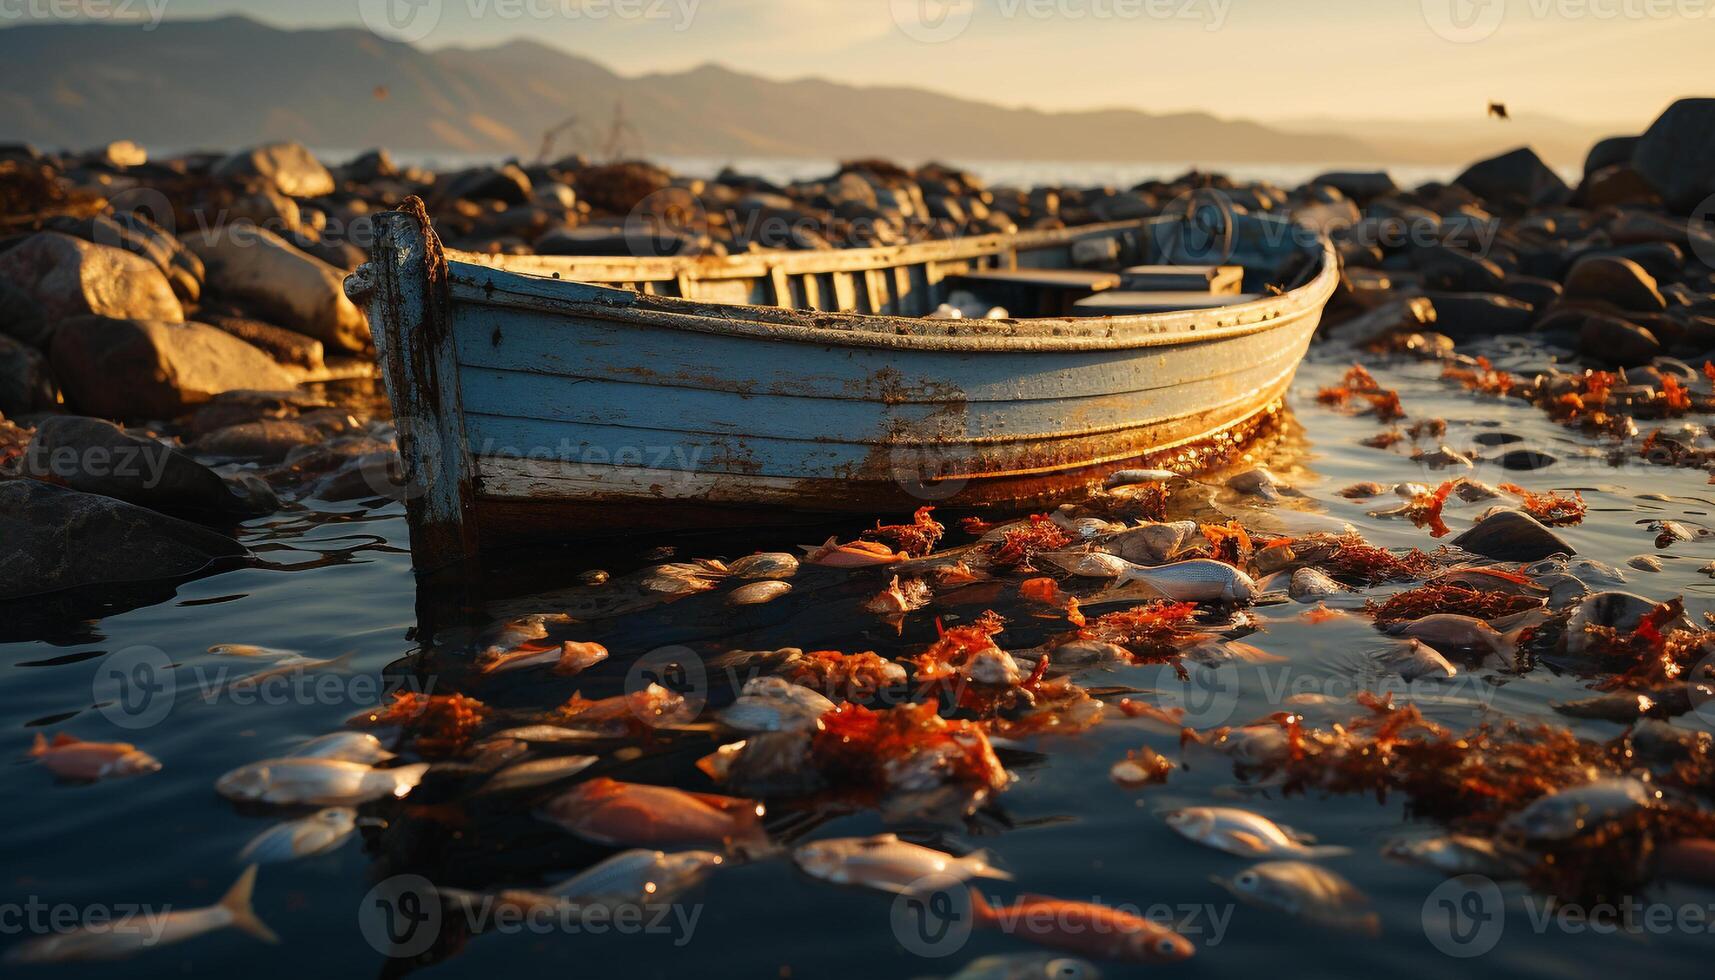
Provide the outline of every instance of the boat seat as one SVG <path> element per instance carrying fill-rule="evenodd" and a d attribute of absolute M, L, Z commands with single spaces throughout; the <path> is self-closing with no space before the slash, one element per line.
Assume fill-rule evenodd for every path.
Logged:
<path fill-rule="evenodd" d="M 1146 291 L 1112 290 L 1077 301 L 1073 307 L 1073 315 L 1090 317 L 1141 314 L 1215 308 L 1249 302 L 1262 298 L 1260 294 L 1218 294 L 1190 291 Z"/>
<path fill-rule="evenodd" d="M 1225 295 L 1241 293 L 1244 271 L 1243 267 L 1234 265 L 1141 265 L 1123 269 L 1120 274 L 1122 281 L 1120 289 L 1134 291 L 1169 292 L 1206 292 Z"/>
<path fill-rule="evenodd" d="M 1121 286 L 1121 275 L 1115 272 L 1056 268 L 984 270 L 948 276 L 944 281 L 949 290 L 968 290 L 985 305 L 1005 307 L 1013 317 L 1053 317 L 1070 315 L 1075 301 Z"/>

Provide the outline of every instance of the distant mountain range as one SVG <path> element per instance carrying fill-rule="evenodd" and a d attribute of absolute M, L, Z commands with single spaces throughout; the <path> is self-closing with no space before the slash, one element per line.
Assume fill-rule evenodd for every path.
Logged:
<path fill-rule="evenodd" d="M 116 24 L 39 24 L 0 29 L 0 140 L 23 140 L 49 148 L 83 149 L 124 137 L 154 147 L 223 149 L 274 139 L 293 139 L 314 147 L 386 147 L 397 152 L 537 156 L 547 132 L 557 132 L 553 152 L 590 151 L 615 143 L 640 156 L 789 157 L 828 159 L 879 156 L 899 159 L 1260 162 L 1265 163 L 1459 163 L 1524 142 L 1516 133 L 1494 127 L 1487 146 L 1464 130 L 1444 140 L 1389 125 L 1318 120 L 1289 126 L 1220 118 L 1204 113 L 1153 114 L 1125 109 L 1056 112 L 1004 107 L 902 86 L 861 87 L 816 79 L 774 81 L 709 64 L 683 73 L 626 77 L 586 58 L 524 39 L 489 48 L 419 49 L 357 29 L 281 30 L 240 16 L 208 20 L 168 20 L 152 31 Z M 1558 135 L 1550 161 L 1576 165 L 1592 140 L 1607 133 L 1555 122 L 1534 128 Z"/>

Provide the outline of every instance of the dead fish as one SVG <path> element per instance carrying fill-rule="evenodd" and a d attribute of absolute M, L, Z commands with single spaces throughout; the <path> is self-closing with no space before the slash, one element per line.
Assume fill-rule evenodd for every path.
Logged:
<path fill-rule="evenodd" d="M 1110 779 L 1118 785 L 1129 788 L 1139 788 L 1152 784 L 1164 783 L 1174 767 L 1173 763 L 1149 747 L 1128 751 L 1127 757 L 1113 764 L 1109 771 Z"/>
<path fill-rule="evenodd" d="M 705 559 L 701 559 L 691 562 L 672 562 L 654 566 L 644 572 L 638 583 L 642 590 L 672 599 L 710 590 L 728 575 L 728 569 L 721 562 Z"/>
<path fill-rule="evenodd" d="M 320 659 L 293 655 L 277 660 L 268 668 L 259 672 L 232 679 L 225 684 L 223 690 L 230 692 L 254 691 L 275 678 L 298 675 L 315 671 L 329 671 L 336 672 L 349 670 L 357 653 L 353 651 L 334 658 Z"/>
<path fill-rule="evenodd" d="M 1163 963 L 1183 961 L 1193 956 L 1197 948 L 1188 939 L 1144 917 L 1105 905 L 1034 895 L 1021 895 L 1013 905 L 996 909 L 987 902 L 976 888 L 969 890 L 975 926 L 995 928 L 1016 938 L 1035 944 L 1100 959 L 1140 963 Z"/>
<path fill-rule="evenodd" d="M 1100 980 L 1101 972 L 1095 965 L 1084 960 L 1045 953 L 1019 953 L 982 956 L 973 961 L 945 980 Z"/>
<path fill-rule="evenodd" d="M 490 735 L 487 740 L 513 740 L 532 743 L 547 743 L 584 742 L 599 739 L 600 736 L 586 729 L 576 729 L 558 725 L 539 724 L 510 728 Z"/>
<path fill-rule="evenodd" d="M 1246 766 L 1268 766 L 1277 765 L 1286 758 L 1290 748 L 1287 734 L 1284 728 L 1276 723 L 1246 725 L 1220 734 L 1210 745 L 1211 749 Z"/>
<path fill-rule="evenodd" d="M 1470 874 L 1480 875 L 1499 880 L 1519 878 L 1529 866 L 1529 857 L 1486 838 L 1455 834 L 1416 840 L 1395 840 L 1384 846 L 1383 853 L 1388 857 L 1441 872 L 1451 877 Z"/>
<path fill-rule="evenodd" d="M 1193 559 L 1167 565 L 1148 568 L 1133 566 L 1121 574 L 1116 585 L 1121 588 L 1132 585 L 1140 586 L 1163 597 L 1182 602 L 1212 602 L 1216 601 L 1247 604 L 1255 600 L 1258 590 L 1256 584 L 1249 576 L 1230 565 L 1210 559 Z"/>
<path fill-rule="evenodd" d="M 780 552 L 769 552 L 754 554 L 734 561 L 728 566 L 731 574 L 739 579 L 754 580 L 758 579 L 773 580 L 792 578 L 799 571 L 800 563 L 796 557 L 788 553 Z"/>
<path fill-rule="evenodd" d="M 1459 670 L 1437 650 L 1418 639 L 1411 639 L 1377 655 L 1377 660 L 1389 669 L 1395 671 L 1407 682 L 1413 682 L 1419 679 L 1443 679 L 1455 677 Z"/>
<path fill-rule="evenodd" d="M 503 653 L 496 657 L 482 656 L 477 664 L 482 673 L 502 673 L 552 664 L 552 673 L 564 676 L 574 675 L 609 658 L 609 652 L 601 643 L 564 641 L 558 644 L 528 644 Z"/>
<path fill-rule="evenodd" d="M 1595 626 L 1611 627 L 1623 631 L 1635 630 L 1644 617 L 1653 611 L 1658 604 L 1653 600 L 1632 593 L 1616 591 L 1594 593 L 1578 603 L 1568 617 L 1562 640 L 1566 651 L 1575 655 L 1582 654 L 1589 644 L 1589 628 Z M 1663 632 L 1692 629 L 1692 624 L 1682 615 L 1678 620 L 1664 625 Z"/>
<path fill-rule="evenodd" d="M 1211 848 L 1244 857 L 1316 858 L 1351 854 L 1350 848 L 1334 846 L 1313 846 L 1313 839 L 1258 814 L 1236 808 L 1222 807 L 1193 807 L 1168 812 L 1164 818 L 1168 826 L 1184 838 Z"/>
<path fill-rule="evenodd" d="M 1418 640 L 1436 649 L 1469 651 L 1490 654 L 1509 659 L 1514 649 L 1514 641 L 1475 617 L 1452 614 L 1433 614 L 1416 619 L 1391 622 L 1381 628 L 1390 635 Z"/>
<path fill-rule="evenodd" d="M 1298 493 L 1265 468 L 1259 467 L 1238 474 L 1228 479 L 1225 486 L 1237 493 L 1256 496 L 1268 501 L 1275 501 L 1287 494 Z"/>
<path fill-rule="evenodd" d="M 280 805 L 355 805 L 389 797 L 401 798 L 409 794 L 429 768 L 428 762 L 387 769 L 376 769 L 357 763 L 315 758 L 284 758 L 260 761 L 230 771 L 216 781 L 216 790 L 221 796 L 240 802 L 257 802 Z"/>
<path fill-rule="evenodd" d="M 1422 484 L 1406 482 L 1395 485 L 1393 489 L 1395 495 L 1404 499 L 1410 500 L 1430 494 L 1430 489 Z"/>
<path fill-rule="evenodd" d="M 1161 469 L 1130 469 L 1113 472 L 1105 481 L 1106 489 L 1145 483 L 1162 483 L 1184 478 L 1175 472 Z"/>
<path fill-rule="evenodd" d="M 762 853 L 772 847 L 760 820 L 765 808 L 755 800 L 683 791 L 669 787 L 620 782 L 606 777 L 600 777 L 580 784 L 549 800 L 536 814 L 540 818 L 593 843 L 613 846 L 718 844 L 741 848 L 750 853 Z"/>
<path fill-rule="evenodd" d="M 1322 867 L 1302 861 L 1287 860 L 1262 862 L 1236 874 L 1230 879 L 1214 878 L 1216 882 L 1247 903 L 1274 909 L 1322 926 L 1371 935 L 1380 934 L 1380 920 L 1363 893 L 1343 877 Z"/>
<path fill-rule="evenodd" d="M 365 732 L 336 732 L 311 739 L 299 745 L 289 753 L 289 757 L 330 759 L 372 765 L 396 758 L 396 754 L 387 750 L 376 736 Z"/>
<path fill-rule="evenodd" d="M 1124 647 L 1105 641 L 1077 637 L 1049 649 L 1037 648 L 1010 651 L 1013 658 L 1029 660 L 1033 663 L 1045 655 L 1050 656 L 1049 675 L 1061 670 L 1107 665 L 1129 664 L 1132 656 Z"/>
<path fill-rule="evenodd" d="M 1653 556 L 1647 555 L 1639 555 L 1628 559 L 1627 565 L 1638 570 L 1651 573 L 1660 573 L 1663 568 L 1661 561 Z"/>
<path fill-rule="evenodd" d="M 571 755 L 533 760 L 517 764 L 501 770 L 484 783 L 478 792 L 482 794 L 505 792 L 538 787 L 569 778 L 582 772 L 599 761 L 599 757 L 592 755 Z"/>
<path fill-rule="evenodd" d="M 1697 536 L 1689 527 L 1679 521 L 1660 521 L 1651 523 L 1650 528 L 1656 532 L 1655 545 L 1659 548 L 1665 548 L 1674 543 L 1684 542 L 1694 540 Z"/>
<path fill-rule="evenodd" d="M 1288 584 L 1288 593 L 1291 598 L 1300 602 L 1314 602 L 1352 595 L 1351 591 L 1320 570 L 1306 566 L 1294 570 Z"/>
<path fill-rule="evenodd" d="M 1560 790 L 1535 800 L 1523 809 L 1508 816 L 1501 825 L 1502 830 L 1528 840 L 1566 840 L 1607 822 L 1659 804 L 1660 792 L 1636 778 L 1604 778 L 1584 785 Z"/>
<path fill-rule="evenodd" d="M 501 623 L 488 629 L 479 640 L 480 657 L 487 659 L 498 659 L 528 642 L 547 638 L 550 628 L 568 626 L 576 622 L 569 615 L 562 613 L 529 615 Z"/>
<path fill-rule="evenodd" d="M 1125 525 L 1094 517 L 1072 517 L 1073 505 L 1063 505 L 1050 514 L 1050 519 L 1053 523 L 1069 533 L 1079 540 L 1093 540 L 1125 529 Z"/>
<path fill-rule="evenodd" d="M 1137 564 L 1154 565 L 1168 562 L 1194 541 L 1201 540 L 1201 532 L 1196 522 L 1190 521 L 1147 523 L 1116 533 L 1103 540 L 1099 546 L 1101 551 Z"/>
<path fill-rule="evenodd" d="M 157 772 L 163 768 L 159 761 L 133 744 L 120 742 L 85 742 L 63 732 L 56 735 L 51 741 L 39 731 L 28 754 L 58 778 L 70 781 L 93 781 L 108 778 L 121 778 Z"/>
<path fill-rule="evenodd" d="M 568 641 L 561 644 L 560 655 L 551 672 L 560 676 L 574 676 L 608 659 L 610 655 L 608 650 L 602 645 L 594 642 L 576 642 Z"/>
<path fill-rule="evenodd" d="M 792 585 L 786 581 L 772 580 L 755 581 L 735 589 L 728 594 L 725 601 L 730 605 L 741 606 L 766 604 L 784 596 L 792 591 Z"/>
<path fill-rule="evenodd" d="M 698 884 L 727 861 L 723 855 L 708 850 L 689 850 L 669 854 L 659 850 L 631 849 L 613 855 L 574 876 L 545 889 L 542 894 L 576 906 L 612 908 L 636 907 L 667 902 Z"/>
<path fill-rule="evenodd" d="M 275 863 L 328 853 L 342 844 L 356 829 L 357 811 L 348 807 L 330 807 L 300 818 L 279 823 L 261 832 L 244 847 L 239 856 L 240 860 L 258 863 Z"/>
<path fill-rule="evenodd" d="M 1112 579 L 1137 566 L 1125 559 L 1102 551 L 1045 552 L 1037 557 L 1072 575 L 1078 577 Z"/>
<path fill-rule="evenodd" d="M 798 867 L 812 877 L 835 884 L 861 886 L 895 894 L 910 894 L 921 879 L 932 875 L 938 877 L 935 887 L 942 887 L 948 878 L 963 882 L 978 877 L 1011 880 L 1011 874 L 993 867 L 986 852 L 979 851 L 960 857 L 904 841 L 891 833 L 859 838 L 844 838 L 811 842 L 795 849 L 792 856 Z"/>
<path fill-rule="evenodd" d="M 252 865 L 244 870 L 237 881 L 215 906 L 171 912 L 150 921 L 151 928 L 136 928 L 134 923 L 122 927 L 120 919 L 104 925 L 83 927 L 26 941 L 7 950 L 5 960 L 17 963 L 48 963 L 119 960 L 149 949 L 172 945 L 224 928 L 235 928 L 267 943 L 276 944 L 280 940 L 255 914 L 251 903 L 258 866 Z"/>
<path fill-rule="evenodd" d="M 1475 466 L 1470 458 L 1444 445 L 1432 451 L 1414 453 L 1412 457 L 1413 461 L 1433 469 L 1457 468 L 1470 469 Z"/>
<path fill-rule="evenodd" d="M 1246 642 L 1213 637 L 1199 642 L 1185 650 L 1182 657 L 1204 666 L 1215 667 L 1225 663 L 1269 664 L 1286 662 L 1287 658 L 1268 652 Z"/>
<path fill-rule="evenodd" d="M 900 576 L 894 576 L 889 587 L 870 599 L 864 606 L 865 611 L 882 616 L 895 616 L 914 611 L 928 605 L 933 597 L 927 584 L 922 579 L 909 579 L 902 585 Z"/>
<path fill-rule="evenodd" d="M 1358 499 L 1377 496 L 1386 492 L 1387 488 L 1382 484 L 1371 481 L 1353 484 L 1339 490 L 1337 495 L 1350 499 Z"/>
<path fill-rule="evenodd" d="M 841 545 L 835 537 L 831 537 L 820 546 L 801 546 L 807 553 L 807 561 L 812 564 L 841 568 L 861 568 L 907 561 L 910 557 L 903 553 L 896 553 L 887 545 L 879 542 L 860 540 Z"/>
<path fill-rule="evenodd" d="M 816 691 L 777 677 L 757 677 L 746 682 L 739 697 L 718 715 L 722 724 L 737 731 L 751 733 L 805 730 L 815 726 L 821 716 L 837 708 L 833 702 Z"/>
<path fill-rule="evenodd" d="M 288 659 L 302 656 L 301 651 L 244 644 L 216 644 L 208 647 L 207 652 L 211 654 L 249 658 L 272 660 Z"/>

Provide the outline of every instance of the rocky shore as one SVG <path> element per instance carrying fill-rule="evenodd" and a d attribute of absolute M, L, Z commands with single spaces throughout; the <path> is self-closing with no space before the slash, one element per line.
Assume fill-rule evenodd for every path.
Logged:
<path fill-rule="evenodd" d="M 1527 398 L 1631 452 L 1706 467 L 1715 454 L 1707 429 L 1681 417 L 1709 406 L 1710 381 L 1700 367 L 1715 355 L 1715 149 L 1715 98 L 1677 102 L 1640 135 L 1607 138 L 1591 149 L 1581 181 L 1572 187 L 1527 148 L 1473 164 L 1451 183 L 1401 189 L 1386 173 L 1330 173 L 1292 190 L 1197 173 L 1131 187 L 994 187 L 957 168 L 851 161 L 824 179 L 781 186 L 729 170 L 710 180 L 683 178 L 645 162 L 512 164 L 439 174 L 397 164 L 380 150 L 331 168 L 294 143 L 155 161 L 126 141 L 81 154 L 45 155 L 22 145 L 0 150 L 0 599 L 145 579 L 182 577 L 245 555 L 233 528 L 304 499 L 351 500 L 397 495 L 393 429 L 374 383 L 368 325 L 341 285 L 365 257 L 372 214 L 420 195 L 448 247 L 477 252 L 556 255 L 720 255 L 758 250 L 860 247 L 1156 216 L 1201 188 L 1235 211 L 1288 212 L 1331 233 L 1345 267 L 1342 288 L 1327 311 L 1326 335 L 1372 349 L 1447 358 L 1451 377 L 1487 394 Z M 1539 376 L 1499 379 L 1459 347 L 1502 335 L 1524 335 L 1546 352 Z"/>

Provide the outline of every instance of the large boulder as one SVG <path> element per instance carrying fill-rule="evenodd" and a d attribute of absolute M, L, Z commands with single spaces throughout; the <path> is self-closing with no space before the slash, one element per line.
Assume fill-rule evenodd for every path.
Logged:
<path fill-rule="evenodd" d="M 4 277 L 0 277 L 0 334 L 37 348 L 45 347 L 51 334 L 51 326 L 40 306 L 31 295 Z"/>
<path fill-rule="evenodd" d="M 311 372 L 317 372 L 325 369 L 324 346 L 321 341 L 287 329 L 247 317 L 204 313 L 201 320 L 260 349 L 281 364 Z"/>
<path fill-rule="evenodd" d="M 1573 265 L 1564 284 L 1564 298 L 1569 301 L 1595 301 L 1609 303 L 1621 310 L 1637 312 L 1659 312 L 1666 309 L 1666 303 L 1658 288 L 1657 280 L 1637 262 L 1621 257 L 1596 255 L 1582 258 Z"/>
<path fill-rule="evenodd" d="M 127 320 L 82 316 L 60 324 L 54 335 L 49 359 L 69 403 L 82 413 L 112 418 L 167 418 L 176 416 L 224 391 L 246 388 L 292 388 L 295 383 L 291 375 L 258 349 L 220 330 L 200 323 L 173 323 L 157 320 Z"/>
<path fill-rule="evenodd" d="M 1455 184 L 1478 195 L 1491 204 L 1515 211 L 1562 205 L 1567 201 L 1571 192 L 1563 180 L 1530 148 L 1522 147 L 1508 153 L 1473 164 L 1455 180 Z"/>
<path fill-rule="evenodd" d="M 264 483 L 255 478 L 231 483 L 181 451 L 158 441 L 133 435 L 105 420 L 73 416 L 57 416 L 40 422 L 22 461 L 24 475 L 82 492 L 103 495 L 166 513 L 186 515 L 260 515 L 276 510 L 278 501 Z"/>
<path fill-rule="evenodd" d="M 247 549 L 225 534 L 106 496 L 82 493 L 33 480 L 0 481 L 0 600 L 39 595 L 81 586 L 135 582 L 185 577 L 248 554 Z"/>
<path fill-rule="evenodd" d="M 1615 136 L 1601 139 L 1591 147 L 1584 164 L 1583 174 L 1586 178 L 1600 170 L 1617 165 L 1629 164 L 1641 137 L 1637 136 Z"/>
<path fill-rule="evenodd" d="M 155 263 L 120 248 L 101 245 L 58 232 L 39 232 L 0 254 L 0 278 L 9 279 L 37 303 L 49 324 L 60 320 L 89 315 L 126 319 L 184 320 L 184 310 L 169 283 Z"/>
<path fill-rule="evenodd" d="M 203 277 L 202 263 L 184 247 L 182 243 L 142 214 L 122 211 L 109 215 L 98 215 L 86 218 L 63 216 L 51 218 L 43 223 L 44 230 L 59 232 L 96 244 L 116 247 L 147 259 L 157 266 L 181 301 L 194 304 L 200 297 Z"/>
<path fill-rule="evenodd" d="M 1662 196 L 1668 206 L 1682 213 L 1689 213 L 1715 193 L 1715 98 L 1687 98 L 1675 102 L 1647 130 L 1634 150 L 1632 165 Z"/>
<path fill-rule="evenodd" d="M 54 405 L 55 388 L 46 360 L 40 352 L 0 333 L 0 417 L 19 415 Z"/>
<path fill-rule="evenodd" d="M 1506 334 L 1528 333 L 1536 313 L 1534 307 L 1528 303 L 1505 295 L 1476 292 L 1432 292 L 1426 294 L 1435 307 L 1437 331 L 1460 342 Z"/>
<path fill-rule="evenodd" d="M 238 300 L 281 325 L 314 338 L 335 349 L 358 352 L 367 348 L 370 337 L 366 316 L 344 294 L 342 273 L 335 266 L 302 252 L 276 234 L 252 224 L 237 224 L 189 235 L 187 245 L 204 261 L 210 286 L 219 293 Z"/>
<path fill-rule="evenodd" d="M 296 143 L 281 142 L 268 144 L 237 152 L 220 161 L 213 170 L 216 177 L 269 187 L 290 197 L 307 198 L 331 194 L 336 189 L 333 176 L 306 147 Z"/>

